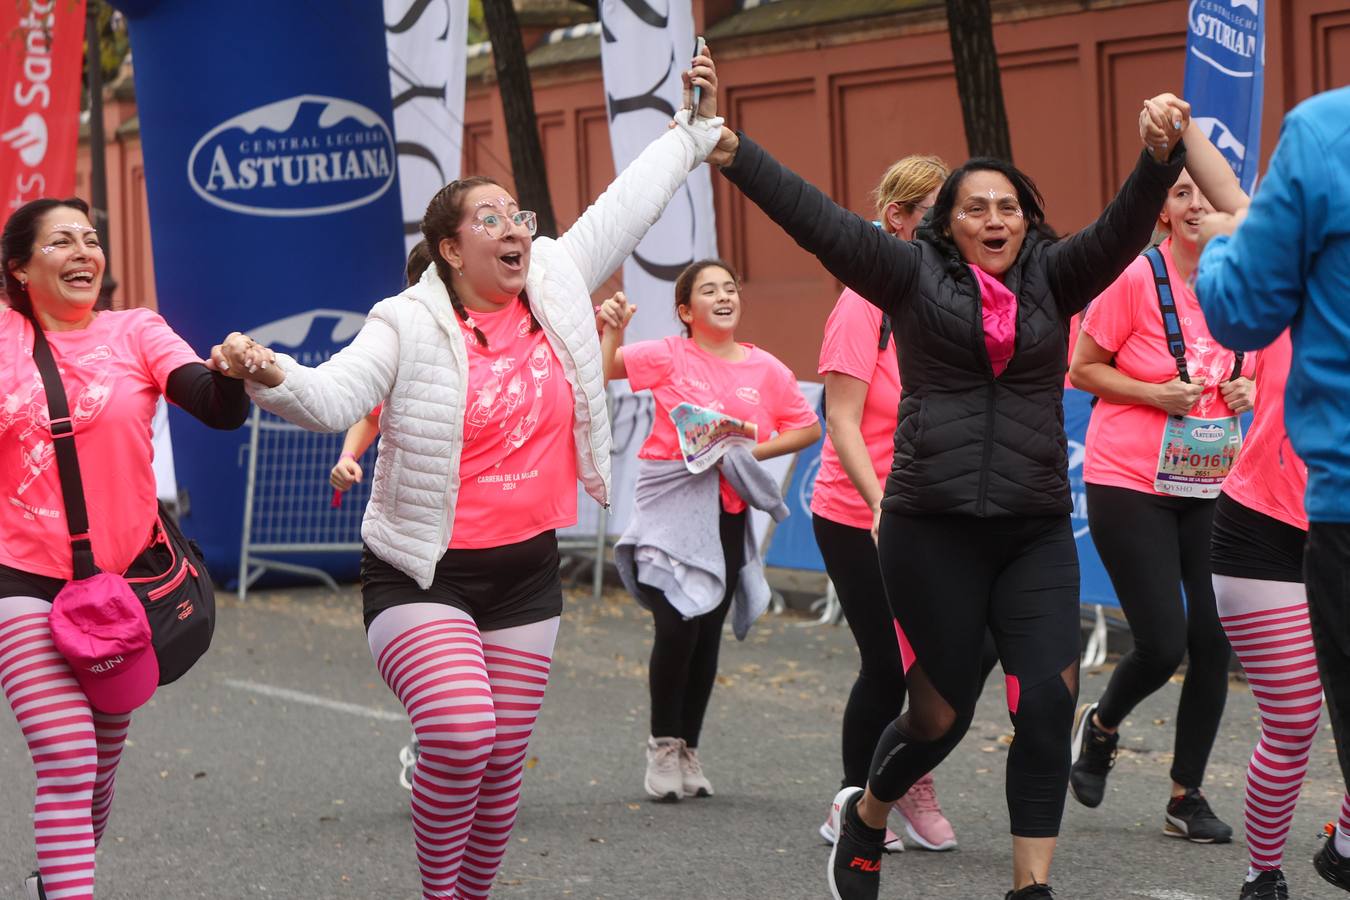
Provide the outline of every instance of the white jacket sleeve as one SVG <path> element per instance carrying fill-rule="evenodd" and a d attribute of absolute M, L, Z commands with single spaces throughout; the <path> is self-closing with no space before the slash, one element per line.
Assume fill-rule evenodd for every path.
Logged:
<path fill-rule="evenodd" d="M 596 290 L 634 250 L 694 168 L 698 166 L 717 145 L 723 118 L 699 119 L 690 125 L 688 109 L 676 112 L 677 127 L 668 130 L 644 149 L 558 241 L 582 274 L 589 292 Z"/>
<path fill-rule="evenodd" d="M 285 375 L 284 381 L 274 389 L 246 381 L 247 393 L 260 407 L 308 430 L 323 432 L 342 432 L 369 413 L 387 397 L 393 385 L 398 367 L 399 341 L 397 333 L 390 323 L 372 315 L 349 345 L 317 367 L 305 367 L 286 354 L 276 354 L 276 364 Z"/>

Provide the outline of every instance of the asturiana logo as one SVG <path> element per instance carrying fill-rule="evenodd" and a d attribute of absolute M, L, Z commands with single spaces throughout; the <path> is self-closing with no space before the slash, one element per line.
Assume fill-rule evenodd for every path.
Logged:
<path fill-rule="evenodd" d="M 1219 441 L 1225 436 L 1227 430 L 1214 424 L 1194 427 L 1190 433 L 1195 440 L 1207 443 L 1211 443 Z"/>
<path fill-rule="evenodd" d="M 246 111 L 214 127 L 197 142 L 188 158 L 188 179 L 195 192 L 209 203 L 235 212 L 268 217 L 312 216 L 339 212 L 370 203 L 385 193 L 394 182 L 396 151 L 392 131 L 376 112 L 348 100 L 316 95 L 300 95 Z"/>

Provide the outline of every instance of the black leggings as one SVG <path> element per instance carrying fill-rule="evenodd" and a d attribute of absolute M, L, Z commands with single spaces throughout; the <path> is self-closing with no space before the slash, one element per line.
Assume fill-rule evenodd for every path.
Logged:
<path fill-rule="evenodd" d="M 1113 729 L 1143 700 L 1167 683 L 1188 653 L 1189 661 L 1177 710 L 1172 780 L 1186 788 L 1200 788 L 1226 702 L 1230 647 L 1218 617 L 1212 582 L 1210 551 L 1214 501 L 1154 494 L 1118 487 L 1089 484 L 1085 486 L 1092 539 L 1107 570 L 1132 633 L 1135 646 L 1116 667 L 1096 712 L 1102 724 Z"/>
<path fill-rule="evenodd" d="M 687 619 L 672 606 L 661 591 L 644 584 L 638 585 L 653 615 L 655 634 L 649 668 L 649 685 L 651 705 L 650 724 L 652 737 L 681 737 L 691 749 L 697 747 L 704 718 L 715 682 L 723 625 L 738 584 L 740 570 L 744 563 L 744 545 L 747 513 L 721 512 L 719 528 L 727 575 L 725 594 L 719 606 L 706 614 Z"/>
<path fill-rule="evenodd" d="M 894 617 L 886 597 L 877 549 L 869 529 L 852 527 L 813 514 L 813 528 L 818 547 L 860 654 L 860 667 L 844 711 L 842 735 L 843 786 L 865 786 L 873 753 L 885 728 L 900 715 L 906 695 L 905 676 L 894 626 Z M 981 685 L 998 660 L 991 635 L 986 635 L 982 663 Z"/>
<path fill-rule="evenodd" d="M 1070 744 L 1080 649 L 1079 570 L 1072 528 L 1068 516 L 983 518 L 958 515 L 911 516 L 887 512 L 882 517 L 879 548 L 884 581 L 891 605 L 916 657 L 907 674 L 910 706 L 897 721 L 885 729 L 874 756 L 868 784 L 877 799 L 892 803 L 954 748 L 969 727 L 981 689 L 981 645 L 991 631 L 1008 683 L 1008 702 L 1015 733 L 1007 761 L 1006 790 L 1012 835 L 1049 838 L 1058 835 L 1070 769 Z"/>

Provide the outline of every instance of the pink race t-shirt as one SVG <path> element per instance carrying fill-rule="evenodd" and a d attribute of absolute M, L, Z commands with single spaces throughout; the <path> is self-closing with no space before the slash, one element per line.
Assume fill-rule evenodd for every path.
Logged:
<path fill-rule="evenodd" d="M 683 459 L 669 411 L 683 401 L 756 424 L 760 443 L 777 433 L 808 427 L 819 420 L 802 394 L 791 371 L 774 356 L 750 344 L 740 344 L 746 351 L 745 359 L 734 363 L 706 352 L 691 338 L 672 336 L 660 340 L 644 341 L 625 346 L 621 353 L 632 390 L 652 389 L 655 405 L 653 429 L 639 451 L 638 459 L 673 460 Z M 723 508 L 735 514 L 747 506 L 723 478 L 720 484 Z"/>
<path fill-rule="evenodd" d="M 1294 450 L 1286 431 L 1284 415 L 1284 397 L 1292 356 L 1292 343 L 1287 329 L 1268 347 L 1260 351 L 1255 372 L 1254 417 L 1243 447 L 1223 484 L 1222 491 L 1244 506 L 1306 531 L 1308 523 L 1304 502 L 1307 485 L 1307 467 Z"/>
<path fill-rule="evenodd" d="M 891 465 L 901 388 L 894 338 L 888 338 L 884 351 L 880 348 L 881 310 L 851 290 L 845 288 L 826 323 L 818 367 L 819 374 L 836 372 L 868 383 L 860 424 L 860 429 L 878 484 L 883 483 Z M 831 438 L 826 436 L 811 503 L 811 511 L 825 519 L 856 528 L 870 529 L 873 523 L 871 510 L 844 470 Z"/>
<path fill-rule="evenodd" d="M 122 573 L 147 545 L 158 513 L 150 428 L 157 400 L 164 392 L 169 375 L 181 366 L 202 361 L 156 312 L 146 309 L 100 312 L 85 330 L 46 332 L 70 406 L 95 559 L 101 570 Z M 30 320 L 11 309 L 0 307 L 0 510 L 0 564 L 34 574 L 65 579 L 73 577 L 69 534 L 51 434 L 45 389 L 32 356 L 33 332 Z"/>
<path fill-rule="evenodd" d="M 1176 363 L 1169 352 L 1150 262 L 1141 255 L 1089 306 L 1081 329 L 1106 350 L 1115 354 L 1115 366 L 1124 374 L 1143 382 L 1164 383 L 1177 377 Z M 1117 404 L 1103 400 L 1094 407 L 1086 436 L 1084 482 L 1156 493 L 1154 485 L 1167 414 L 1154 406 Z M 1233 414 L 1220 394 L 1220 385 L 1231 377 L 1236 356 L 1218 344 L 1209 333 L 1197 298 L 1176 270 L 1170 255 L 1170 238 L 1161 245 L 1186 346 L 1187 367 L 1192 380 L 1205 378 L 1206 386 L 1191 415 L 1219 418 Z M 1254 354 L 1247 354 L 1242 372 L 1249 376 L 1255 367 Z"/>
<path fill-rule="evenodd" d="M 481 346 L 470 328 L 462 321 L 469 363 L 468 400 L 460 465 L 460 484 L 449 547 L 457 549 L 478 549 L 520 542 L 549 530 L 577 523 L 577 467 L 573 421 L 573 393 L 564 371 L 541 329 L 530 333 L 530 315 L 518 298 L 499 311 L 471 313 L 471 319 L 488 339 L 488 347 Z"/>

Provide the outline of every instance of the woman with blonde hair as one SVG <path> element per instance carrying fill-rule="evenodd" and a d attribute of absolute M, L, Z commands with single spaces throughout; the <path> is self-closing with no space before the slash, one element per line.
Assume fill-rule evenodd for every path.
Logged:
<path fill-rule="evenodd" d="M 887 600 L 874 537 L 885 477 L 889 470 L 901 390 L 897 357 L 888 315 L 847 287 L 841 294 L 826 324 L 818 368 L 825 382 L 827 431 L 811 504 L 816 541 L 860 654 L 861 666 L 845 707 L 842 729 L 843 787 L 865 785 L 872 755 L 885 727 L 899 716 L 906 697 L 905 664 L 913 654 L 902 654 L 903 639 Z M 910 241 L 950 171 L 937 156 L 910 155 L 889 166 L 873 193 L 880 228 L 902 239 Z M 937 800 L 931 774 L 925 775 L 893 804 L 911 841 L 925 850 L 948 850 L 956 847 L 956 837 Z M 833 803 L 819 834 L 832 844 L 837 840 L 839 811 Z M 887 850 L 903 850 L 902 838 L 887 831 Z M 994 660 L 990 652 L 985 675 Z"/>

